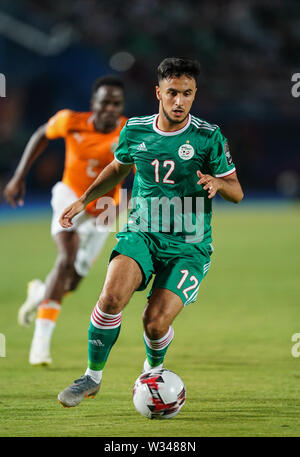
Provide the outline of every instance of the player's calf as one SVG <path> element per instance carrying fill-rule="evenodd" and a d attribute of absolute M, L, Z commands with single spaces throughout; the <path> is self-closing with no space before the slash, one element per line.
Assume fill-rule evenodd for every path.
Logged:
<path fill-rule="evenodd" d="M 74 270 L 69 277 L 66 278 L 64 288 L 65 293 L 72 292 L 77 289 L 78 286 L 83 277 L 77 274 L 77 273 L 74 268 Z"/>
<path fill-rule="evenodd" d="M 144 341 L 146 352 L 147 360 L 150 367 L 155 367 L 163 364 L 164 359 L 169 346 L 174 338 L 174 331 L 171 324 L 183 307 L 181 299 L 176 294 L 169 290 L 164 288 L 156 288 L 153 292 L 145 309 L 143 314 L 144 334 Z"/>

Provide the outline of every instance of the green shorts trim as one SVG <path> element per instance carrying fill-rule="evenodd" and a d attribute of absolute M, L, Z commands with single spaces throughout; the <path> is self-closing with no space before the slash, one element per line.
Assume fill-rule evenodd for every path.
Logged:
<path fill-rule="evenodd" d="M 135 260 L 139 265 L 143 272 L 143 280 L 138 290 L 140 291 L 146 288 L 155 273 L 155 278 L 151 289 L 148 295 L 148 299 L 156 288 L 165 288 L 171 291 L 180 297 L 185 306 L 195 301 L 198 293 L 201 282 L 206 275 L 210 267 L 210 258 L 212 250 L 210 245 L 204 246 L 197 244 L 170 241 L 162 235 L 158 234 L 154 235 L 143 232 L 120 232 L 117 234 L 118 242 L 111 254 L 110 261 L 119 254 L 125 255 Z"/>

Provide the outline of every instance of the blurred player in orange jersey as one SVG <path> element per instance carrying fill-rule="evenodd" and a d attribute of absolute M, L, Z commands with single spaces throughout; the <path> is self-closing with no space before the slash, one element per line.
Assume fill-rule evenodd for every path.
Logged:
<path fill-rule="evenodd" d="M 33 365 L 46 365 L 51 363 L 50 348 L 51 338 L 59 315 L 64 294 L 75 289 L 82 278 L 87 275 L 93 262 L 100 252 L 109 233 L 109 229 L 100 232 L 96 227 L 96 217 L 101 211 L 96 209 L 96 202 L 91 203 L 79 217 L 71 231 L 63 229 L 59 223 L 59 218 L 64 208 L 76 200 L 91 184 L 98 175 L 114 158 L 114 151 L 118 143 L 120 132 L 127 119 L 123 116 L 124 104 L 124 87 L 122 81 L 112 75 L 97 79 L 93 86 L 90 112 L 76 112 L 66 109 L 60 111 L 45 124 L 38 128 L 29 141 L 12 178 L 4 190 L 5 197 L 12 206 L 22 205 L 25 192 L 25 178 L 32 164 L 48 144 L 48 139 L 65 138 L 65 163 L 62 181 L 53 186 L 51 203 L 53 211 L 51 233 L 57 248 L 57 257 L 54 267 L 47 277 L 45 283 L 37 279 L 29 282 L 26 301 L 19 310 L 18 320 L 20 325 L 27 326 L 33 321 L 37 311 L 34 333 L 28 362 Z M 120 185 L 105 195 L 112 197 L 118 206 Z"/>

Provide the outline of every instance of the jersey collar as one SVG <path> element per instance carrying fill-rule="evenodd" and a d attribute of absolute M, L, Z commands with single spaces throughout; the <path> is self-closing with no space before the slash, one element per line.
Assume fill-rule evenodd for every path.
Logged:
<path fill-rule="evenodd" d="M 180 134 L 184 132 L 189 126 L 191 122 L 191 116 L 189 113 L 188 121 L 185 126 L 178 130 L 169 132 L 170 131 L 164 131 L 160 130 L 157 126 L 157 122 L 159 114 L 157 114 L 154 119 L 153 122 L 153 128 L 155 132 L 161 135 L 166 136 L 172 136 Z"/>

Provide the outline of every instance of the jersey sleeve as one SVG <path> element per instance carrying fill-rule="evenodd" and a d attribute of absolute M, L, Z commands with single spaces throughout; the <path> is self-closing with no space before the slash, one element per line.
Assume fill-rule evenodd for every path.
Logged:
<path fill-rule="evenodd" d="M 209 165 L 212 175 L 216 177 L 224 177 L 229 175 L 235 171 L 235 166 L 232 159 L 229 148 L 227 139 L 223 136 L 219 128 L 214 132 L 214 133 L 211 139 L 212 142 L 210 150 Z"/>
<path fill-rule="evenodd" d="M 54 139 L 64 137 L 67 135 L 68 129 L 69 124 L 72 113 L 72 111 L 66 109 L 58 111 L 54 116 L 51 117 L 47 123 L 46 130 L 46 134 L 47 138 L 52 139 Z"/>
<path fill-rule="evenodd" d="M 126 130 L 126 124 L 122 129 L 120 133 L 119 142 L 118 146 L 115 152 L 115 158 L 119 163 L 127 165 L 135 163 L 130 153 L 128 145 Z"/>

